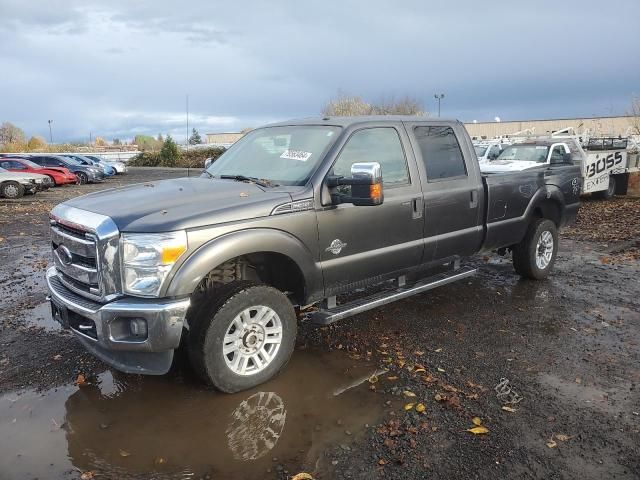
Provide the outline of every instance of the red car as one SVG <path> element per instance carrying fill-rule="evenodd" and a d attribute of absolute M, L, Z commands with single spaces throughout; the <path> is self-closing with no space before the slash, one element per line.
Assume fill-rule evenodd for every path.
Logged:
<path fill-rule="evenodd" d="M 9 171 L 18 172 L 34 173 L 48 176 L 51 180 L 53 185 L 57 186 L 65 184 L 74 184 L 79 182 L 75 174 L 63 167 L 43 167 L 25 158 L 11 158 L 0 158 L 0 167 L 4 168 Z"/>

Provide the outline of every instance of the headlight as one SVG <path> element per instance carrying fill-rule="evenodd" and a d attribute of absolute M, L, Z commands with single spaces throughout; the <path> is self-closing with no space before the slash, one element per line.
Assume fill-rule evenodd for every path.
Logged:
<path fill-rule="evenodd" d="M 187 239 L 185 231 L 149 234 L 122 234 L 123 276 L 124 289 L 126 293 L 142 296 L 157 296 L 168 274 L 176 262 L 187 249 Z"/>

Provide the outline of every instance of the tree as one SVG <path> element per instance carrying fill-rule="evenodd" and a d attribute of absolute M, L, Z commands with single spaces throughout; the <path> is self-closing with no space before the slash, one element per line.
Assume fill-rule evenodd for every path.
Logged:
<path fill-rule="evenodd" d="M 423 108 L 422 103 L 418 100 L 409 96 L 405 96 L 397 101 L 393 96 L 387 99 L 384 98 L 377 103 L 369 103 L 359 96 L 350 96 L 343 93 L 339 93 L 336 98 L 332 99 L 322 108 L 322 115 L 335 116 L 379 115 L 409 115 L 426 116 L 427 112 Z"/>
<path fill-rule="evenodd" d="M 202 140 L 200 135 L 198 131 L 194 128 L 193 127 L 192 134 L 188 141 L 190 145 L 202 144 Z"/>
<path fill-rule="evenodd" d="M 4 122 L 0 127 L 0 144 L 8 145 L 13 144 L 24 144 L 26 140 L 23 130 L 9 122 Z"/>
<path fill-rule="evenodd" d="M 112 142 L 113 145 L 122 145 L 122 143 L 120 139 L 118 138 L 114 138 Z"/>
<path fill-rule="evenodd" d="M 169 134 L 161 147 L 160 154 L 161 164 L 164 166 L 172 167 L 176 165 L 176 163 L 179 158 L 179 153 L 177 145 Z"/>
<path fill-rule="evenodd" d="M 160 132 L 157 137 L 157 141 L 163 143 L 164 141 L 163 135 Z"/>
<path fill-rule="evenodd" d="M 107 144 L 107 143 L 103 137 L 97 136 L 95 140 L 95 145 L 98 146 L 106 146 Z"/>
<path fill-rule="evenodd" d="M 632 130 L 632 134 L 636 135 L 640 135 L 640 97 L 636 96 L 632 98 L 630 110 L 626 113 L 630 116 L 630 125 Z"/>
<path fill-rule="evenodd" d="M 160 140 L 157 140 L 151 136 L 145 135 L 136 135 L 134 141 L 135 144 L 138 145 L 139 149 L 144 151 L 149 150 L 158 150 L 162 144 Z"/>
<path fill-rule="evenodd" d="M 47 142 L 41 137 L 39 136 L 32 136 L 29 140 L 27 144 L 27 145 L 28 150 L 36 150 L 45 148 L 47 146 Z"/>

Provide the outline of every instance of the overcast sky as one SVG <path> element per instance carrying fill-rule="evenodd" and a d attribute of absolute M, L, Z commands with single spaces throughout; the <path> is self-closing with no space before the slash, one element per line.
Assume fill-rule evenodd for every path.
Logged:
<path fill-rule="evenodd" d="M 12 121 L 31 135 L 49 136 L 47 120 L 53 119 L 54 141 L 89 139 L 89 134 L 127 139 L 137 134 L 172 133 L 179 142 L 185 138 L 185 95 L 189 93 L 190 123 L 204 133 L 236 130 L 286 118 L 317 115 L 326 101 L 340 90 L 374 101 L 384 97 L 411 95 L 423 101 L 427 111 L 438 111 L 434 93 L 445 93 L 441 115 L 467 121 L 522 119 L 623 114 L 628 108 L 632 94 L 640 94 L 640 0 L 490 1 L 475 0 L 421 1 L 228 1 L 102 0 L 0 0 L 0 121 Z"/>

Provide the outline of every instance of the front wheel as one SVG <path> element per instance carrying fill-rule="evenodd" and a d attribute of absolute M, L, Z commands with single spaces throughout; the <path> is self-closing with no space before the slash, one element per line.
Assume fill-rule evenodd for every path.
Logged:
<path fill-rule="evenodd" d="M 23 185 L 17 182 L 13 181 L 8 181 L 0 184 L 0 194 L 4 197 L 9 199 L 13 199 L 22 197 L 25 193 L 25 189 Z"/>
<path fill-rule="evenodd" d="M 193 368 L 205 382 L 224 392 L 232 393 L 251 388 L 264 382 L 278 374 L 286 365 L 294 349 L 297 330 L 297 321 L 293 305 L 283 293 L 272 287 L 252 282 L 241 281 L 226 284 L 214 289 L 189 316 L 188 353 Z"/>
<path fill-rule="evenodd" d="M 76 175 L 78 179 L 78 183 L 81 184 L 87 184 L 88 182 L 88 177 L 86 173 L 82 172 L 76 172 Z"/>
<path fill-rule="evenodd" d="M 528 229 L 523 240 L 513 248 L 513 262 L 515 271 L 523 277 L 539 280 L 548 276 L 555 262 L 558 246 L 558 237 L 556 225 L 551 220 L 545 219 L 538 219 L 531 224 Z"/>

